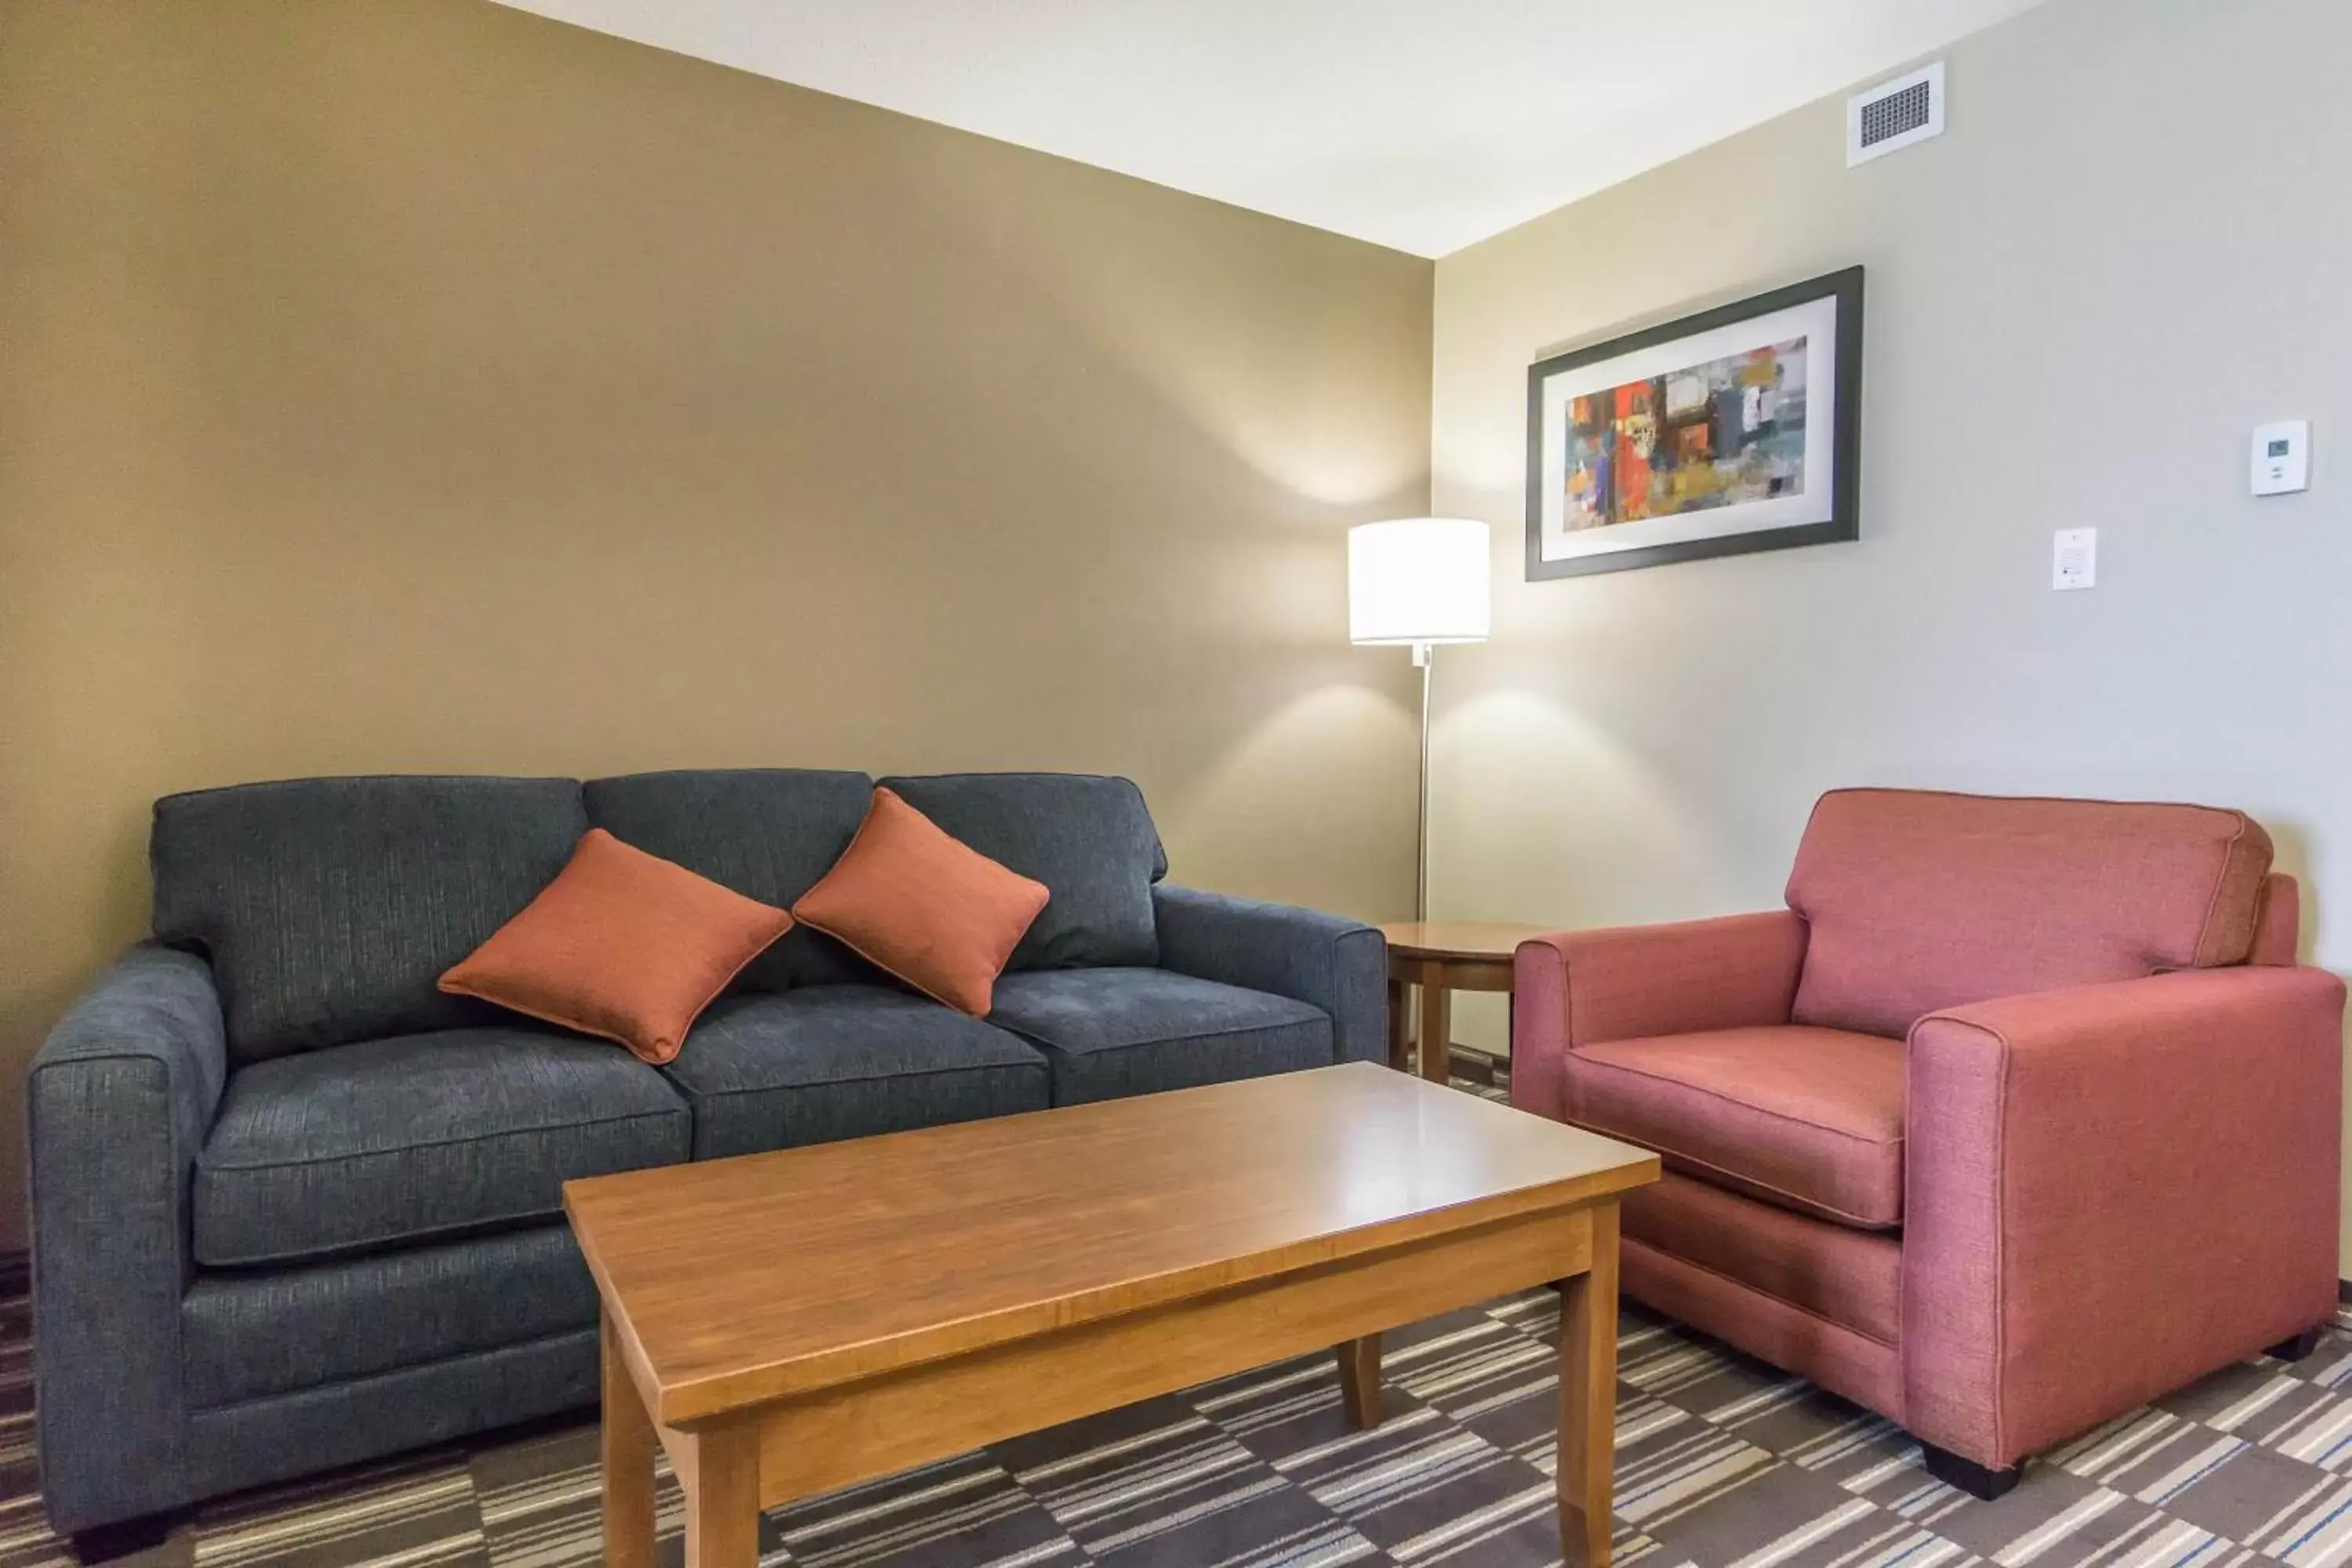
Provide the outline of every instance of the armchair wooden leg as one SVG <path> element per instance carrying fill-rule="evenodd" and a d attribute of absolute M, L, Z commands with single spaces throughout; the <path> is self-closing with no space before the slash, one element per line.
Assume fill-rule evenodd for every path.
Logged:
<path fill-rule="evenodd" d="M 1411 1018 L 1408 1010 L 1409 996 L 1406 983 L 1391 977 L 1387 984 L 1387 1047 L 1389 1067 L 1400 1071 L 1410 1070 Z"/>
<path fill-rule="evenodd" d="M 1419 1033 L 1420 1073 L 1424 1079 L 1443 1085 L 1450 1084 L 1451 993 L 1444 965 L 1433 960 L 1423 965 L 1420 984 Z"/>
<path fill-rule="evenodd" d="M 1933 1478 L 1981 1500 L 1991 1501 L 2007 1494 L 2021 1477 L 2022 1464 L 1995 1470 L 1932 1445 L 1921 1444 L 1924 1466 Z"/>
<path fill-rule="evenodd" d="M 2265 1353 L 2273 1358 L 2290 1363 L 2298 1362 L 2307 1357 L 2316 1350 L 2322 1336 L 2321 1327 L 2315 1326 L 2268 1348 Z"/>

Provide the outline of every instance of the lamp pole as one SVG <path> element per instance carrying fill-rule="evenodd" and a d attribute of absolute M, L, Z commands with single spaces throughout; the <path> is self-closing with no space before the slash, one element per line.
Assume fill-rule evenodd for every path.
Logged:
<path fill-rule="evenodd" d="M 1429 819 L 1431 698 L 1435 644 L 1418 641 L 1412 645 L 1412 659 L 1421 675 L 1419 773 L 1417 797 L 1416 879 L 1415 921 L 1428 921 L 1428 823 Z"/>

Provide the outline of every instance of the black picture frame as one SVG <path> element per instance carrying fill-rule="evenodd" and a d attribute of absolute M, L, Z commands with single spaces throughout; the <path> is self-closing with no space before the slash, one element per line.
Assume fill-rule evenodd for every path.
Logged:
<path fill-rule="evenodd" d="M 1526 576 L 1531 581 L 1631 570 L 1679 562 L 1858 540 L 1861 462 L 1864 268 L 1857 266 L 1554 355 L 1530 365 L 1528 374 Z M 1552 560 L 1544 559 L 1542 531 L 1546 383 L 1562 373 L 1822 300 L 1834 299 L 1836 329 L 1832 373 L 1833 411 L 1828 426 L 1833 452 L 1828 517 L 1819 521 Z"/>

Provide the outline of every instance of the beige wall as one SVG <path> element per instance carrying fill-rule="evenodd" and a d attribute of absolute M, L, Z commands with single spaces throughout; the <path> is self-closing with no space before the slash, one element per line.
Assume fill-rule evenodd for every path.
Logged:
<path fill-rule="evenodd" d="M 21 1232 L 16 1127 L 21 1065 L 68 1000 L 146 921 L 145 807 L 161 792 L 244 779 L 366 769 L 594 773 L 694 763 L 1064 768 L 1129 772 L 1148 790 L 1180 879 L 1378 916 L 1410 904 L 1414 775 L 1412 675 L 1402 658 L 1346 645 L 1343 528 L 1427 505 L 1430 263 L 972 137 L 467 0 L 349 5 L 10 0 L 0 7 L 0 1243 Z"/>
<path fill-rule="evenodd" d="M 1948 135 L 1851 172 L 1843 165 L 1843 100 L 1808 108 L 1439 262 L 1435 322 L 1434 506 L 1498 524 L 1496 638 L 1484 648 L 1446 651 L 1437 690 L 1433 896 L 1437 913 L 1580 924 L 1656 920 L 1775 905 L 1810 802 L 1830 785 L 1873 783 L 2200 799 L 2244 806 L 2267 822 L 2306 887 L 2307 951 L 2335 969 L 2352 968 L 2352 103 L 2337 78 L 2352 49 L 2352 8 L 2333 0 L 2059 0 L 1954 47 Z M 1858 262 L 1869 268 L 1862 542 L 1534 584 L 1521 572 L 1526 365 L 1557 345 Z M 2250 500 L 2245 445 L 2257 422 L 2314 419 L 2316 489 L 2294 500 Z M 2049 590 L 2053 530 L 2100 529 L 2099 586 L 2063 595 Z"/>

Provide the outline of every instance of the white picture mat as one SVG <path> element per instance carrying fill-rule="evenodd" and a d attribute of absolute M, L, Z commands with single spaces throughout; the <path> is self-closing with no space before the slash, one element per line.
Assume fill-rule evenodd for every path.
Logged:
<path fill-rule="evenodd" d="M 1827 296 L 1789 309 L 1570 369 L 1544 379 L 1541 394 L 1540 548 L 1542 560 L 1559 560 L 1831 521 L 1833 514 L 1834 432 L 1837 427 L 1837 298 Z M 1806 339 L 1806 443 L 1803 489 L 1799 494 L 1597 528 L 1572 530 L 1566 528 L 1566 405 L 1575 398 L 1801 338 Z"/>

